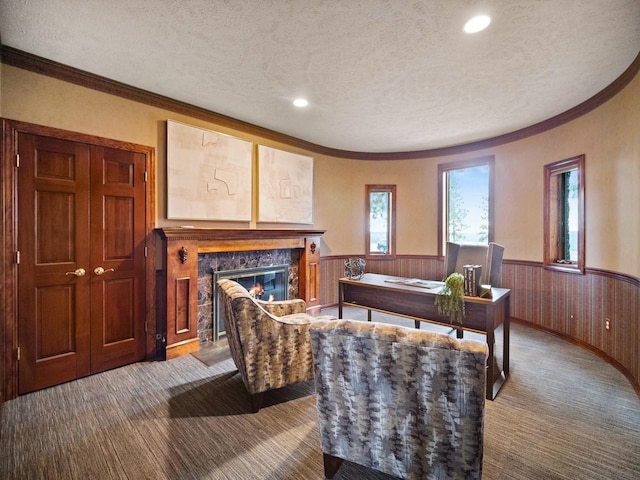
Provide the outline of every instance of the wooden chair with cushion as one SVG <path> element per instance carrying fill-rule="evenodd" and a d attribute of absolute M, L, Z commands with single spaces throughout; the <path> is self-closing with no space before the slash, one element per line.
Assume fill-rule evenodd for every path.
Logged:
<path fill-rule="evenodd" d="M 480 479 L 482 475 L 487 346 L 483 342 L 456 339 L 443 334 L 392 325 L 348 320 L 313 323 L 310 330 L 314 358 L 315 378 L 321 447 L 323 452 L 325 476 L 332 479 L 344 459 L 404 479 Z"/>
<path fill-rule="evenodd" d="M 217 282 L 220 305 L 231 355 L 251 398 L 252 409 L 256 413 L 260 408 L 264 392 L 299 382 L 307 381 L 313 379 L 313 369 L 309 327 L 315 321 L 336 319 L 332 316 L 314 317 L 306 313 L 306 304 L 303 299 L 269 302 L 257 301 L 243 286 L 233 280 L 223 279 Z"/>

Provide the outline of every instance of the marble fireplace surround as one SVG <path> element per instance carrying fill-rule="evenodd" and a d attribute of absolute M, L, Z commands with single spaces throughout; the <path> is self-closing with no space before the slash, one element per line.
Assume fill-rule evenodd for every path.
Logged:
<path fill-rule="evenodd" d="M 302 298 L 307 304 L 309 313 L 314 314 L 320 307 L 320 242 L 325 230 L 273 229 L 212 229 L 170 227 L 156 229 L 160 244 L 161 267 L 157 284 L 158 328 L 162 341 L 165 358 L 169 359 L 198 350 L 201 342 L 212 338 L 213 270 L 230 269 L 272 264 L 289 264 L 289 297 Z"/>
<path fill-rule="evenodd" d="M 217 340 L 214 333 L 215 314 L 217 305 L 216 291 L 214 283 L 216 273 L 251 271 L 268 270 L 272 267 L 287 265 L 288 269 L 287 294 L 288 298 L 298 298 L 299 268 L 299 260 L 300 252 L 296 249 L 277 249 L 263 251 L 257 250 L 241 252 L 199 253 L 198 258 L 198 321 L 197 332 L 201 343 Z"/>

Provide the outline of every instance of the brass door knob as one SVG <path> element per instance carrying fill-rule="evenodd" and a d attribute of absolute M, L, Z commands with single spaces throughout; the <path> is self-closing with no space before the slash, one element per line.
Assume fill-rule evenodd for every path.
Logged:
<path fill-rule="evenodd" d="M 65 275 L 74 275 L 78 277 L 81 277 L 85 275 L 86 273 L 85 269 L 81 268 L 79 268 L 72 272 L 66 272 Z"/>
<path fill-rule="evenodd" d="M 102 275 L 107 272 L 114 271 L 114 269 L 113 268 L 107 269 L 106 270 L 101 266 L 94 268 L 94 273 L 97 275 Z"/>

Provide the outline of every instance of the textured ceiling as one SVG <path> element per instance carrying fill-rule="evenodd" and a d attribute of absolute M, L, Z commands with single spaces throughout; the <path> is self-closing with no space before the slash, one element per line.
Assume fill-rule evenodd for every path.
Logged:
<path fill-rule="evenodd" d="M 628 68 L 640 51 L 640 0 L 262 0 L 1 0 L 0 5 L 0 33 L 3 44 L 39 56 L 326 147 L 361 152 L 393 152 L 422 150 L 457 145 L 493 137 L 527 127 L 571 109 L 606 88 Z M 487 30 L 471 36 L 462 32 L 463 22 L 478 12 L 491 15 L 493 21 Z M 290 105 L 296 96 L 306 96 L 311 104 L 303 110 Z"/>

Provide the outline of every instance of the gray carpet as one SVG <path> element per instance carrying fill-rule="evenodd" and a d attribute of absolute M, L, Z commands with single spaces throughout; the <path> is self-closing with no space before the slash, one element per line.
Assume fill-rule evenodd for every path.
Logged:
<path fill-rule="evenodd" d="M 20 397 L 4 404 L 0 445 L 0 479 L 323 479 L 312 381 L 265 394 L 263 409 L 251 415 L 249 401 L 241 381 L 224 348 L 208 346 L 196 356 L 189 355 L 165 362 L 139 363 Z M 511 338 L 511 376 L 495 400 L 487 402 L 485 432 L 484 479 L 640 479 L 640 400 L 622 374 L 593 354 L 551 335 L 514 323 Z M 384 475 L 346 462 L 337 475 L 337 479 L 389 479 Z M 411 325 L 411 321 L 374 313 L 374 319 Z M 362 311 L 352 308 L 344 316 L 359 317 Z"/>

